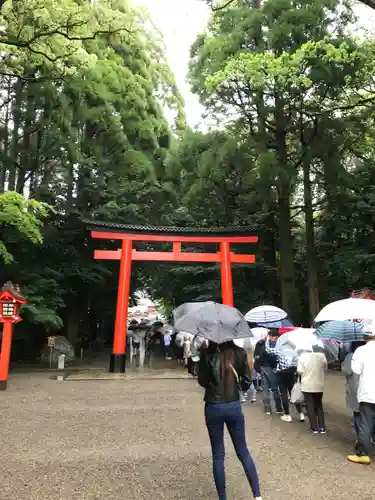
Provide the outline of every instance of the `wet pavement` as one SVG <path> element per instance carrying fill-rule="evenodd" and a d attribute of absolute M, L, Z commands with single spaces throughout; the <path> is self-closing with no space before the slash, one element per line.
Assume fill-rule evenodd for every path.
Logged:
<path fill-rule="evenodd" d="M 11 374 L 7 391 L 0 394 L 0 500 L 153 500 L 157 499 L 180 500 L 217 500 L 212 480 L 209 442 L 203 422 L 202 392 L 193 379 L 149 379 L 70 381 L 58 382 L 41 373 L 27 374 Z M 260 402 L 244 406 L 248 442 L 259 469 L 264 500 L 317 499 L 335 500 L 353 498 L 368 500 L 375 497 L 375 466 L 364 467 L 347 463 L 345 457 L 353 442 L 349 413 L 344 408 L 343 378 L 338 374 L 330 374 L 325 395 L 328 432 L 326 436 L 309 436 L 306 424 L 281 422 L 276 415 L 264 417 Z M 251 494 L 232 446 L 227 444 L 227 462 L 228 500 L 251 500 Z"/>

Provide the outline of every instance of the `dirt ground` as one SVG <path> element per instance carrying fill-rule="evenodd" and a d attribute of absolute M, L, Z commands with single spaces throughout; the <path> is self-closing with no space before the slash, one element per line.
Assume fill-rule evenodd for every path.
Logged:
<path fill-rule="evenodd" d="M 202 392 L 194 380 L 105 380 L 56 382 L 43 373 L 33 374 L 11 374 L 7 391 L 0 394 L 0 500 L 153 500 L 157 499 L 180 500 L 217 500 L 212 479 L 209 443 L 203 420 Z M 355 466 L 345 461 L 353 443 L 349 414 L 344 408 L 343 378 L 338 374 L 331 374 L 328 380 L 325 401 L 328 432 L 326 436 L 310 436 L 307 431 L 307 424 L 281 422 L 278 416 L 264 417 L 260 402 L 245 407 L 248 442 L 260 472 L 263 500 L 318 499 L 334 500 L 355 498 L 365 500 L 375 498 L 375 467 Z M 250 500 L 252 496 L 232 446 L 228 441 L 227 461 L 228 500 Z"/>

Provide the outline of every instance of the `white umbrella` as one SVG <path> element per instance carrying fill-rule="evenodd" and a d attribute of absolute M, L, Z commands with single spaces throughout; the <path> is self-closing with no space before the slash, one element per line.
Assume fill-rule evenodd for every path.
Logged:
<path fill-rule="evenodd" d="M 267 328 L 261 327 L 256 327 L 251 329 L 251 331 L 254 336 L 254 337 L 242 339 L 235 339 L 234 342 L 237 346 L 241 347 L 248 351 L 256 349 L 255 348 L 255 347 L 259 340 L 265 339 L 269 331 Z"/>
<path fill-rule="evenodd" d="M 315 330 L 310 328 L 299 328 L 281 335 L 276 343 L 276 348 L 279 354 L 292 359 L 294 364 L 297 362 L 298 358 L 302 353 L 314 351 L 317 352 L 322 352 L 326 355 L 328 363 L 338 359 L 339 352 L 339 348 L 337 343 L 333 341 L 323 341 L 315 336 Z M 291 347 L 293 350 L 293 356 L 292 354 Z"/>
<path fill-rule="evenodd" d="M 375 318 L 375 301 L 367 299 L 352 298 L 345 299 L 333 302 L 324 307 L 319 313 L 315 319 L 315 322 L 330 321 L 334 321 L 353 320 L 357 319 L 366 320 Z"/>
<path fill-rule="evenodd" d="M 247 351 L 252 351 L 254 348 L 254 341 L 257 339 L 251 338 L 244 338 L 240 339 L 234 339 L 234 342 L 237 346 L 242 348 L 246 350 Z"/>
<path fill-rule="evenodd" d="M 269 332 L 269 329 L 268 329 L 264 327 L 255 327 L 251 329 L 251 331 L 254 337 L 257 341 L 260 340 L 265 339 Z"/>
<path fill-rule="evenodd" d="M 194 336 L 194 335 L 191 334 L 186 332 L 179 332 L 176 336 L 175 340 L 175 344 L 179 347 L 181 347 L 184 345 L 184 341 L 186 340 L 191 342 L 193 340 Z"/>
<path fill-rule="evenodd" d="M 303 344 L 311 345 L 312 339 L 315 329 L 311 328 L 297 328 L 285 333 L 279 337 L 277 341 L 276 346 L 280 346 L 286 343 L 294 347 L 297 347 L 297 345 L 305 345 Z"/>
<path fill-rule="evenodd" d="M 283 310 L 275 306 L 269 305 L 263 305 L 254 308 L 248 311 L 245 316 L 246 321 L 253 323 L 264 323 L 278 321 L 284 319 L 289 315 Z"/>

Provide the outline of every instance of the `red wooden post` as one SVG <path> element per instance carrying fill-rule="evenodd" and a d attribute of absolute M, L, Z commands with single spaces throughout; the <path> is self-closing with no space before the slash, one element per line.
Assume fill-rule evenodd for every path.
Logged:
<path fill-rule="evenodd" d="M 221 275 L 222 297 L 222 303 L 229 306 L 233 306 L 234 304 L 233 291 L 232 280 L 231 259 L 230 242 L 220 242 L 221 266 Z"/>
<path fill-rule="evenodd" d="M 118 290 L 116 310 L 115 326 L 113 350 L 110 362 L 110 372 L 116 372 L 125 373 L 127 322 L 131 274 L 132 252 L 132 239 L 124 239 L 122 242 L 122 246 L 118 285 Z"/>
<path fill-rule="evenodd" d="M 11 349 L 12 335 L 12 328 L 13 320 L 4 320 L 3 325 L 3 333 L 1 346 L 0 363 L 0 390 L 5 390 L 7 386 L 8 375 L 9 369 Z"/>
<path fill-rule="evenodd" d="M 9 369 L 11 349 L 13 323 L 17 323 L 22 320 L 19 314 L 21 305 L 27 303 L 27 299 L 21 295 L 19 286 L 7 281 L 0 291 L 0 323 L 3 323 L 3 331 L 2 340 L 0 343 L 0 390 L 5 390 L 7 386 L 8 373 Z"/>

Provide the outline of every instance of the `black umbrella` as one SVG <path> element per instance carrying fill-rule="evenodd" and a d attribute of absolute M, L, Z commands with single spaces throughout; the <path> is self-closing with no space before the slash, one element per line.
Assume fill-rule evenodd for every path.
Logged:
<path fill-rule="evenodd" d="M 186 303 L 178 307 L 173 311 L 174 323 L 177 330 L 184 331 L 204 338 L 218 344 L 235 339 L 252 337 L 253 335 L 243 315 L 236 309 L 232 307 L 212 302 L 204 302 L 200 303 Z"/>

